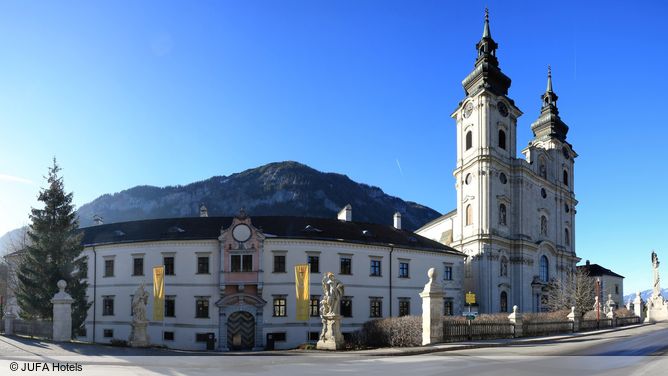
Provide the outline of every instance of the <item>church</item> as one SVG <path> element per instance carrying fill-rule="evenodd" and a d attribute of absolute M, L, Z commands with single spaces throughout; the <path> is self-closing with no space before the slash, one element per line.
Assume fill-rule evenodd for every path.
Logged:
<path fill-rule="evenodd" d="M 456 209 L 424 225 L 415 233 L 443 243 L 466 254 L 463 290 L 477 293 L 476 308 L 483 313 L 509 312 L 514 304 L 523 312 L 539 312 L 545 309 L 547 283 L 552 280 L 564 277 L 567 271 L 574 271 L 578 258 L 575 251 L 575 218 L 577 201 L 574 194 L 574 160 L 578 155 L 566 138 L 569 128 L 560 118 L 557 103 L 558 96 L 553 90 L 551 70 L 548 66 L 547 87 L 541 97 L 541 110 L 538 119 L 531 124 L 533 137 L 527 146 L 521 151 L 525 158 L 517 158 L 517 119 L 523 114 L 507 93 L 512 80 L 501 71 L 496 53 L 498 45 L 492 38 L 488 13 L 486 13 L 482 38 L 476 45 L 477 55 L 473 71 L 462 81 L 466 96 L 451 115 L 456 125 L 457 161 L 453 172 L 457 195 Z"/>

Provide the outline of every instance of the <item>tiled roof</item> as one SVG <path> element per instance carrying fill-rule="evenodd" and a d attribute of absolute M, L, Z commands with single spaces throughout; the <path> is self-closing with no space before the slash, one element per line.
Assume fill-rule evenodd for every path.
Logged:
<path fill-rule="evenodd" d="M 583 265 L 577 266 L 578 269 L 584 270 L 588 272 L 589 276 L 599 276 L 608 275 L 622 278 L 626 278 L 612 271 L 597 264 L 587 264 Z"/>
<path fill-rule="evenodd" d="M 399 230 L 387 225 L 343 221 L 336 219 L 287 216 L 252 216 L 251 221 L 252 225 L 262 230 L 265 235 L 280 238 L 323 240 L 382 245 L 391 245 L 434 252 L 462 255 L 462 253 L 450 247 L 405 230 Z M 220 236 L 221 228 L 227 229 L 231 224 L 234 217 L 189 217 L 185 218 L 154 219 L 106 224 L 83 228 L 84 236 L 82 243 L 87 246 L 103 244 L 171 240 L 197 240 L 216 239 Z"/>

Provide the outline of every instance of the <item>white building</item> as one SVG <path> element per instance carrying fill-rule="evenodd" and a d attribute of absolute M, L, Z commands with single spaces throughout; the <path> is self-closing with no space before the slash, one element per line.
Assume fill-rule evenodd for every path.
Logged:
<path fill-rule="evenodd" d="M 395 226 L 352 222 L 352 209 L 347 205 L 337 219 L 290 217 L 249 217 L 243 212 L 235 217 L 211 217 L 160 219 L 106 224 L 84 228 L 84 254 L 88 259 L 89 300 L 93 301 L 86 323 L 86 335 L 80 339 L 96 342 L 109 342 L 113 339 L 127 340 L 130 334 L 132 294 L 142 282 L 152 293 L 152 267 L 165 264 L 165 322 L 149 322 L 150 343 L 181 349 L 204 349 L 207 335 L 214 334 L 217 349 L 263 349 L 270 335 L 277 348 L 292 348 L 318 337 L 321 326 L 318 310 L 318 297 L 322 293 L 321 280 L 324 272 L 333 271 L 346 287 L 341 309 L 343 333 L 353 332 L 371 318 L 422 314 L 419 294 L 427 280 L 426 273 L 430 267 L 440 268 L 446 295 L 446 309 L 455 314 L 461 313 L 462 293 L 463 254 L 449 247 L 402 229 L 400 216 L 395 216 Z M 309 321 L 296 321 L 294 265 L 311 263 L 311 317 Z M 151 319 L 152 303 L 149 298 L 148 311 Z"/>
<path fill-rule="evenodd" d="M 454 173 L 457 195 L 457 209 L 423 226 L 416 233 L 451 246 L 467 255 L 463 288 L 476 294 L 480 312 L 507 312 L 515 304 L 523 312 L 540 311 L 547 297 L 544 290 L 550 280 L 574 268 L 579 259 L 575 252 L 575 228 L 574 159 L 578 156 L 566 139 L 568 127 L 560 118 L 557 106 L 557 96 L 553 91 L 551 73 L 548 68 L 547 88 L 543 96 L 540 116 L 531 126 L 534 137 L 522 151 L 524 159 L 517 159 L 517 119 L 523 114 L 508 94 L 511 81 L 501 70 L 496 56 L 497 45 L 491 36 L 487 14 L 482 38 L 476 45 L 477 54 L 474 69 L 462 82 L 466 95 L 452 115 L 456 125 L 457 158 Z"/>

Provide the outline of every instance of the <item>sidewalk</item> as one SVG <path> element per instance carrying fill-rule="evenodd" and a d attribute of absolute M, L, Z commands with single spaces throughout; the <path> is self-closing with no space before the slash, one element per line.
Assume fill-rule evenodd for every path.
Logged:
<path fill-rule="evenodd" d="M 478 348 L 499 347 L 526 344 L 537 344 L 569 339 L 585 337 L 637 328 L 644 326 L 644 324 L 635 324 L 621 327 L 591 331 L 540 337 L 527 337 L 508 339 L 478 340 L 472 341 L 444 343 L 419 347 L 397 348 L 384 348 L 365 350 L 351 351 L 359 355 L 376 356 L 393 356 L 416 355 L 432 353 Z"/>
<path fill-rule="evenodd" d="M 407 356 L 479 348 L 485 348 L 544 343 L 598 335 L 602 334 L 638 328 L 648 325 L 646 324 L 636 324 L 627 326 L 576 333 L 537 337 L 527 337 L 508 339 L 478 340 L 473 341 L 442 343 L 431 345 L 416 347 L 407 347 L 383 348 L 364 350 L 338 351 L 300 350 L 282 350 L 255 352 L 236 352 L 224 353 L 228 355 L 296 355 L 300 354 L 307 355 L 340 355 L 379 356 Z"/>

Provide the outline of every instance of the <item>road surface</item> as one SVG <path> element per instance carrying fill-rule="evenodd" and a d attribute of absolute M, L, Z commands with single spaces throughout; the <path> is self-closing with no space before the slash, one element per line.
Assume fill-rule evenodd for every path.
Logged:
<path fill-rule="evenodd" d="M 668 324 L 659 324 L 608 333 L 536 344 L 523 344 L 501 347 L 472 349 L 406 356 L 381 356 L 351 352 L 324 353 L 318 352 L 286 352 L 269 356 L 257 353 L 240 356 L 223 355 L 203 356 L 197 354 L 148 350 L 121 349 L 104 346 L 78 345 L 61 345 L 0 337 L 0 375 L 23 375 L 41 373 L 34 369 L 36 363 L 49 366 L 65 364 L 81 366 L 81 370 L 43 374 L 119 375 L 293 375 L 361 375 L 365 376 L 412 375 L 511 375 L 515 376 L 556 375 L 562 376 L 589 375 L 652 375 L 661 376 L 668 375 Z M 32 371 L 20 371 L 33 364 Z M 11 371 L 14 366 L 20 370 Z"/>

